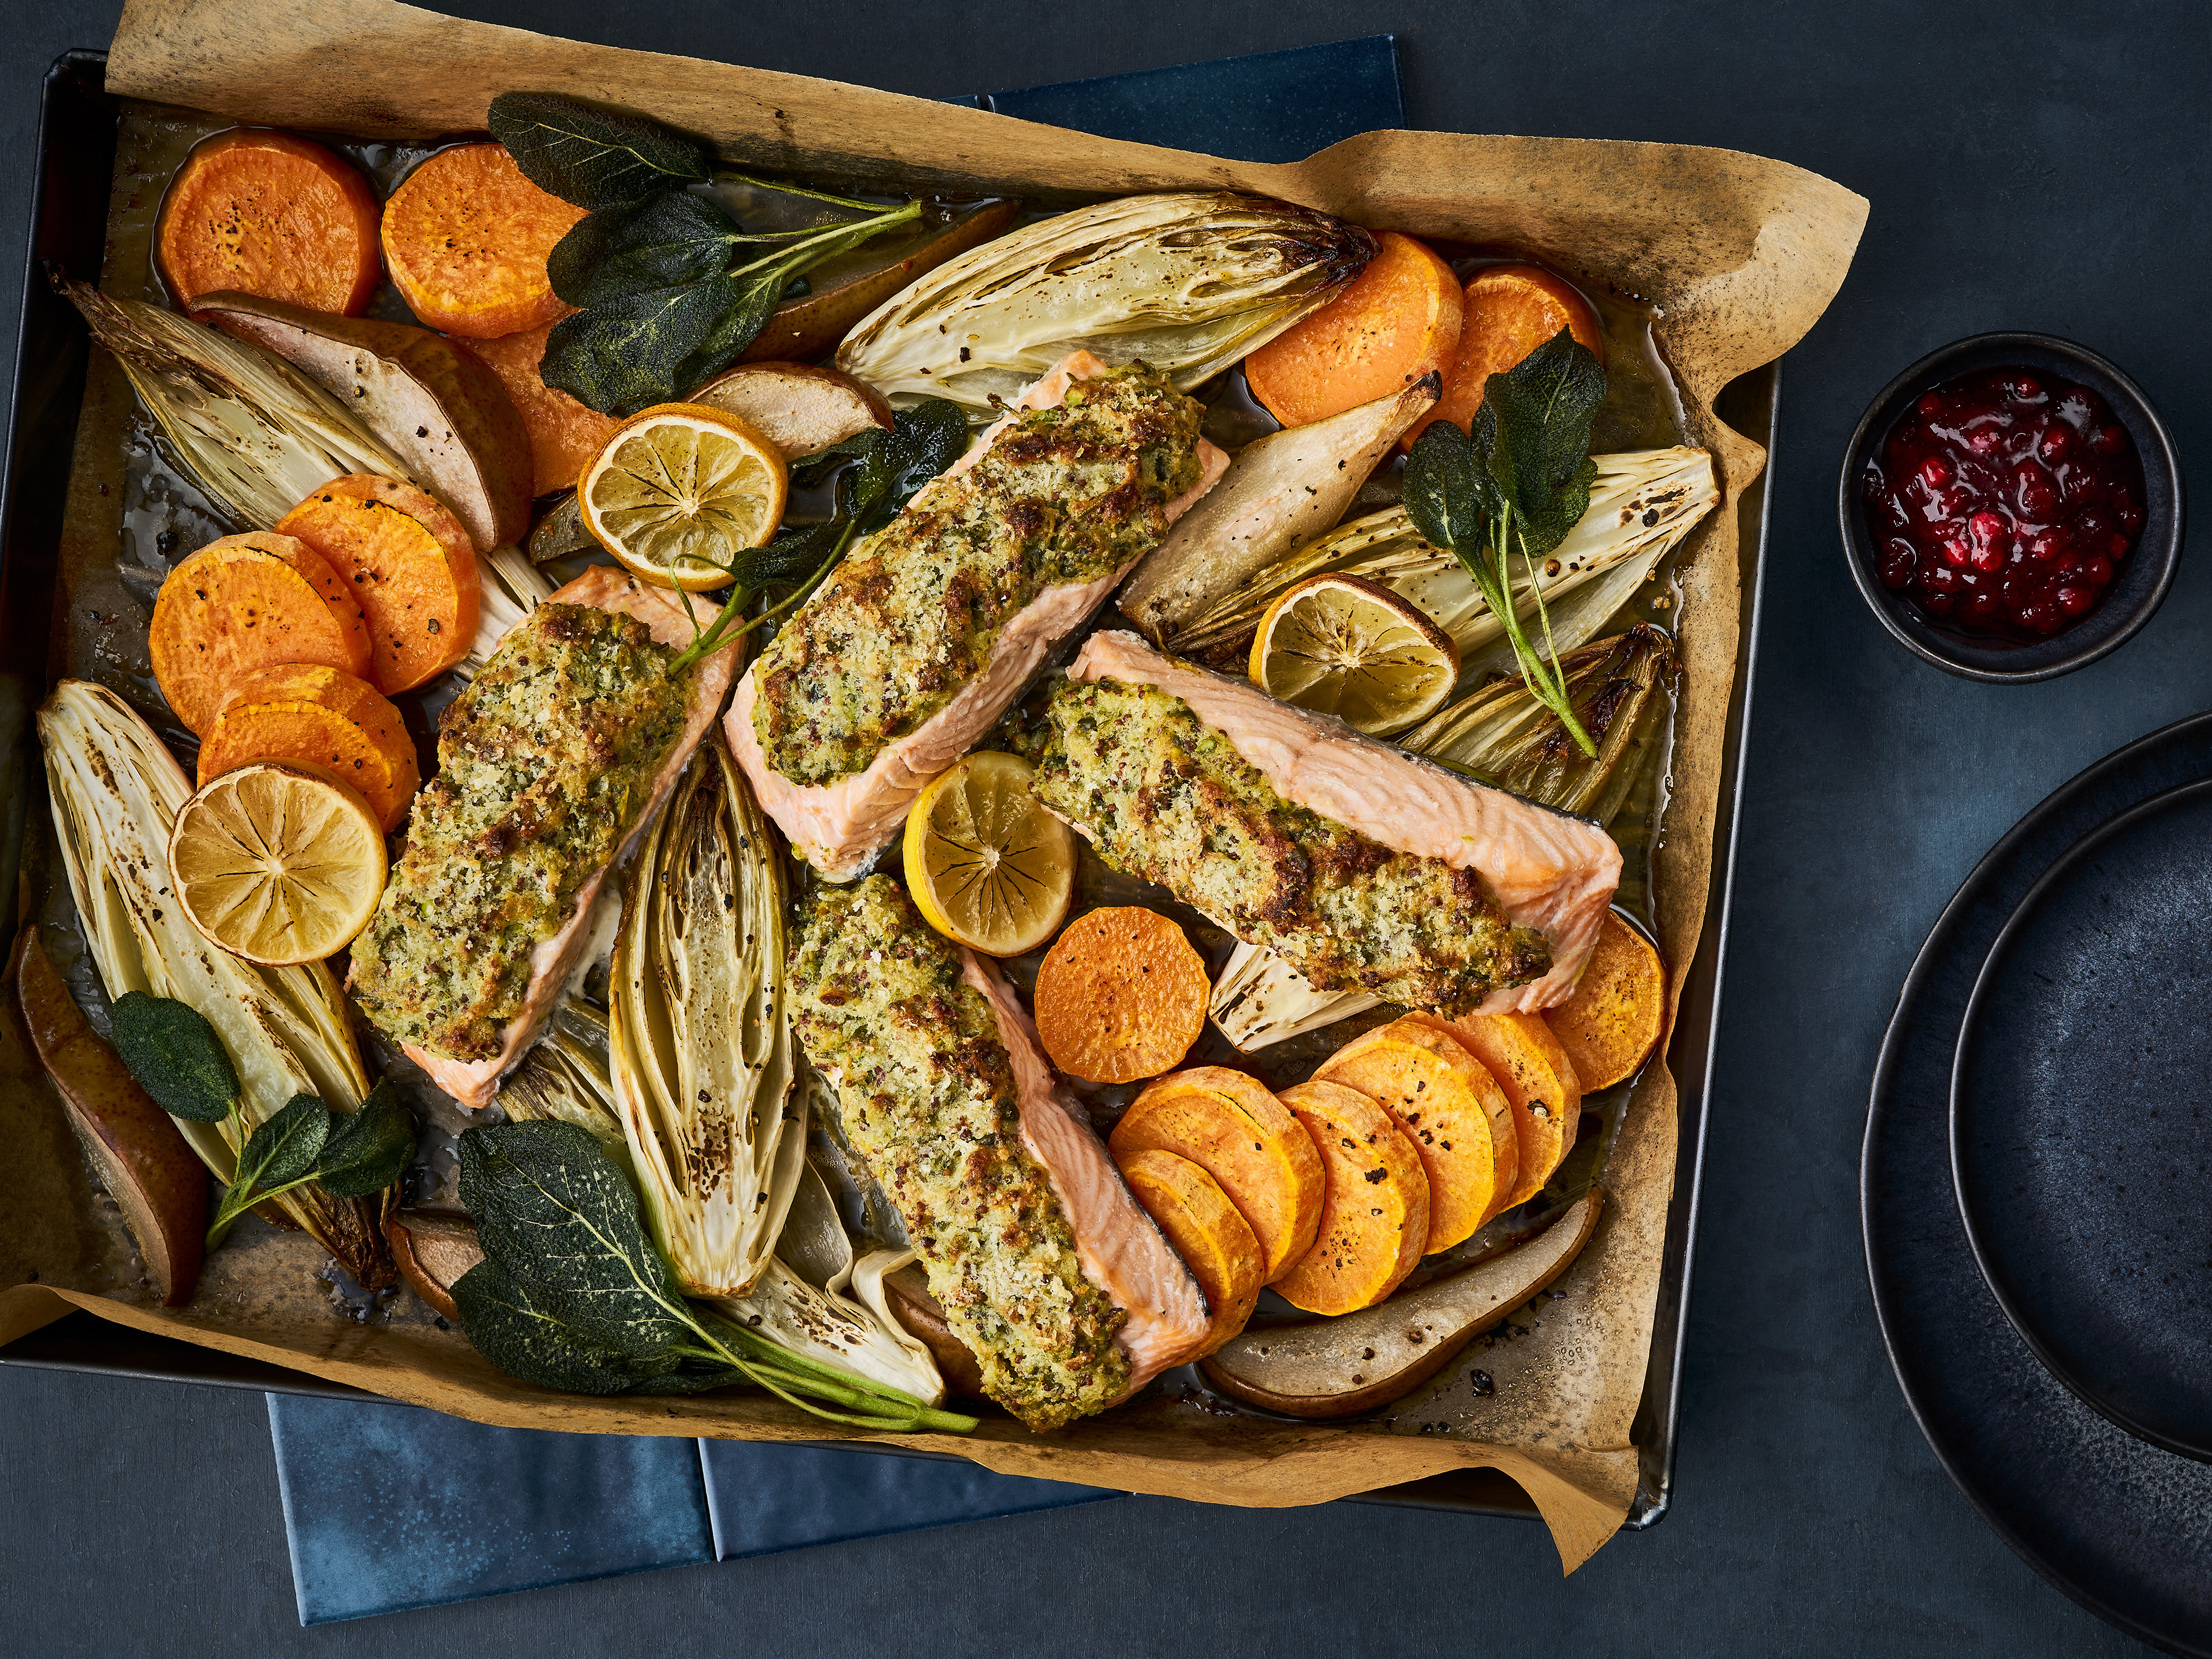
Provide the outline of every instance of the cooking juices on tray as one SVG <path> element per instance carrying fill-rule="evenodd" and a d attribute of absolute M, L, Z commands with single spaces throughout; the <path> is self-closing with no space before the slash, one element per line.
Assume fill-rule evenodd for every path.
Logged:
<path fill-rule="evenodd" d="M 91 687 L 65 684 L 43 720 L 78 905 L 94 933 L 122 920 L 88 883 L 114 865 L 158 882 L 161 847 L 264 777 L 284 800 L 334 798 L 356 831 L 355 905 L 301 948 L 245 949 L 228 920 L 143 1001 L 197 1030 L 249 1085 L 191 1148 L 233 1190 L 225 1215 L 310 1166 L 288 1138 L 301 1122 L 340 1145 L 377 1101 L 347 1017 L 356 1011 L 419 1066 L 424 1105 L 504 1110 L 459 1146 L 469 1266 L 434 1291 L 485 1358 L 522 1380 L 588 1394 L 758 1387 L 863 1426 L 972 1428 L 938 1407 L 958 1384 L 1041 1429 L 1063 1425 L 1238 1339 L 1260 1300 L 1334 1317 L 1419 1294 L 1421 1356 L 1324 1388 L 1267 1373 L 1241 1395 L 1296 1414 L 1339 1415 L 1404 1392 L 1494 1315 L 1457 1294 L 1502 1272 L 1527 1295 L 1586 1238 L 1599 1150 L 1577 1151 L 1584 1085 L 1632 1074 L 1661 1036 L 1665 970 L 1629 975 L 1605 945 L 1624 859 L 1610 835 L 1637 725 L 1674 659 L 1656 627 L 1598 639 L 1718 493 L 1701 451 L 1613 451 L 1596 313 L 1558 277 L 1227 191 L 1126 198 L 1017 225 L 1017 204 L 890 261 L 874 312 L 777 332 L 797 278 L 924 212 L 728 174 L 696 141 L 631 118 L 532 94 L 494 104 L 498 139 L 438 151 L 386 194 L 383 263 L 419 318 L 483 343 L 489 368 L 429 331 L 305 308 L 262 290 L 323 272 L 244 258 L 204 210 L 163 219 L 164 270 L 206 269 L 191 315 L 70 288 L 242 536 L 179 551 L 150 636 L 161 693 L 201 742 L 199 796 L 140 715 Z M 371 1220 L 401 1202 L 382 1164 L 362 1186 L 325 1157 L 292 1208 L 365 1285 L 401 1270 Z M 338 1066 L 310 1098 L 233 1015 L 279 966 L 307 987 Z M 1396 668 L 1407 627 L 1442 671 L 1418 706 L 1349 728 L 1316 684 Z M 1328 672 L 1271 677 L 1264 618 L 1315 579 L 1372 603 L 1309 609 L 1298 641 Z M 1237 364 L 1285 429 L 1218 450 L 1201 430 Z M 185 173 L 264 209 L 289 174 L 211 141 Z M 568 516 L 532 556 L 613 555 L 555 588 L 514 544 Z M 427 783 L 394 696 L 443 709 Z M 1085 1089 L 1143 1088 L 1108 1144 Z M 173 1061 L 125 1045 L 155 1101 L 179 1098 Z M 1347 1044 L 1346 1018 L 1389 995 L 1410 1012 Z M 1153 902 L 1095 908 L 1102 862 Z M 460 216 L 474 238 L 459 265 L 422 225 Z M 1082 633 L 1115 592 L 1136 635 Z M 913 807 L 903 875 L 875 866 Z M 747 228 L 693 184 L 744 189 Z M 800 203 L 803 225 L 758 219 L 760 197 Z M 270 852 L 263 889 L 316 873 Z M 1228 677 L 1179 660 L 1201 632 Z M 1062 641 L 1074 665 L 1024 696 Z M 406 830 L 388 875 L 377 831 Z"/>
<path fill-rule="evenodd" d="M 2142 462 L 2129 435 L 2096 392 L 2033 369 L 2014 367 L 1984 370 L 1929 390 L 1893 427 L 1862 479 L 1863 500 L 1883 584 L 1960 631 L 2024 643 L 2052 635 L 2087 616 L 2101 603 L 2145 524 Z"/>

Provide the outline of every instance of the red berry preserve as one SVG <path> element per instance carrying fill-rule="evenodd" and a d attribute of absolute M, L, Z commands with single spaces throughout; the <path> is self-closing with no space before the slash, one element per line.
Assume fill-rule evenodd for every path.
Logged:
<path fill-rule="evenodd" d="M 1905 594 L 1931 617 L 1960 632 L 2020 644 L 2048 637 L 2090 614 L 2100 603 L 2144 526 L 2143 474 L 2136 447 L 2106 403 L 2091 389 L 2021 367 L 1981 371 L 1930 390 L 1895 422 L 1863 477 L 1863 500 L 1882 585 Z"/>

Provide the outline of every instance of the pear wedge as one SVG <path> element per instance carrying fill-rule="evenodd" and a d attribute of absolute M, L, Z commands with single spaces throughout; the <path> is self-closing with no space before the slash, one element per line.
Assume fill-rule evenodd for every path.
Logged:
<path fill-rule="evenodd" d="M 1245 447 L 1212 489 L 1178 520 L 1164 542 L 1138 566 L 1117 597 L 1118 607 L 1141 631 L 1159 643 L 1176 632 L 1182 623 L 1226 598 L 1291 549 L 1335 527 L 1364 483 L 1400 437 L 1441 395 L 1441 378 L 1433 372 L 1409 386 L 1320 422 L 1275 432 Z"/>
<path fill-rule="evenodd" d="M 164 1304 L 176 1306 L 189 1301 L 201 1267 L 209 1214 L 209 1173 L 171 1119 L 134 1079 L 112 1048 L 90 1026 L 44 949 L 36 924 L 24 929 L 17 942 L 13 970 L 19 1004 L 32 1043 L 67 1108 L 70 1121 L 100 1182 L 117 1204 Z"/>
<path fill-rule="evenodd" d="M 407 1285 L 432 1310 L 452 1322 L 460 1319 L 450 1290 L 454 1282 L 485 1258 L 473 1223 L 465 1216 L 434 1211 L 398 1211 L 387 1217 L 384 1229 L 396 1264 Z"/>
<path fill-rule="evenodd" d="M 435 333 L 410 325 L 330 314 L 239 292 L 217 291 L 196 297 L 191 316 L 283 357 L 343 403 L 413 471 L 412 481 L 447 504 L 482 551 L 520 541 L 528 531 L 533 478 L 527 428 L 496 374 L 472 354 Z"/>
<path fill-rule="evenodd" d="M 1594 1187 L 1540 1235 L 1505 1254 L 1397 1295 L 1378 1306 L 1340 1317 L 1246 1330 L 1200 1364 L 1210 1385 L 1235 1399 L 1289 1415 L 1311 1419 L 1346 1417 L 1396 1400 L 1437 1373 L 1471 1340 L 1551 1285 L 1571 1266 L 1595 1229 L 1601 1206 L 1601 1193 Z"/>

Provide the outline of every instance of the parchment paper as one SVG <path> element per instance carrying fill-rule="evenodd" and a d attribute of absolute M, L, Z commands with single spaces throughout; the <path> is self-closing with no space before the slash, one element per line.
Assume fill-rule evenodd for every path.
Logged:
<path fill-rule="evenodd" d="M 1780 356 L 1812 325 L 1839 286 L 1867 213 L 1857 197 L 1799 168 L 1729 151 L 1657 144 L 1380 131 L 1350 138 L 1295 166 L 1255 165 L 1091 137 L 985 112 L 799 76 L 563 41 L 374 0 L 131 0 L 111 52 L 110 91 L 259 124 L 416 140 L 483 130 L 489 98 L 502 89 L 559 92 L 639 109 L 714 139 L 732 159 L 818 178 L 864 176 L 1031 196 L 1224 186 L 1285 197 L 1376 228 L 1526 251 L 1594 283 L 1659 302 L 1656 336 L 1677 378 L 1693 440 L 1715 452 L 1726 500 L 1686 544 L 1675 566 L 1683 675 L 1655 907 L 1666 959 L 1687 963 L 1704 926 L 1725 722 L 1739 631 L 1736 503 L 1765 457 L 1715 417 L 1711 400 L 1732 378 Z M 971 1437 L 877 1435 L 884 1443 L 957 1453 L 995 1470 L 1244 1506 L 1307 1504 L 1466 1467 L 1495 1466 L 1530 1492 L 1571 1571 L 1617 1530 L 1638 1485 L 1631 1425 L 1645 1377 L 1677 1139 L 1674 1079 L 1654 1064 L 1637 1090 L 1601 1178 L 1610 1200 L 1598 1231 L 1567 1278 L 1382 1422 L 1296 1425 L 1156 1395 L 1046 1437 L 991 1419 Z M 507 1379 L 420 1314 L 363 1323 L 336 1315 L 315 1279 L 323 1253 L 306 1237 L 270 1234 L 213 1256 L 191 1305 L 171 1311 L 135 1304 L 118 1275 L 112 1233 L 24 1040 L 10 995 L 0 1049 L 0 1345 L 80 1307 L 118 1323 L 273 1363 L 485 1423 L 555 1430 L 818 1441 L 854 1436 L 760 1395 L 623 1402 L 560 1395 Z M 113 560 L 123 510 L 108 489 L 126 390 L 96 352 L 73 477 L 65 563 L 82 571 Z M 61 595 L 58 659 L 122 665 L 142 650 L 110 585 L 84 580 Z M 24 885 L 30 905 L 42 890 L 34 858 Z"/>

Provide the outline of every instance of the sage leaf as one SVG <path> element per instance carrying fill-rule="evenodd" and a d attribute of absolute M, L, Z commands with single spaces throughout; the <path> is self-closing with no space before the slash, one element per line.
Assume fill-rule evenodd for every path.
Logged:
<path fill-rule="evenodd" d="M 651 1356 L 694 1328 L 672 1273 L 644 1234 L 635 1193 L 587 1130 L 558 1121 L 526 1121 L 466 1131 L 459 1139 L 460 1200 L 476 1223 L 484 1251 L 541 1307 L 588 1340 L 635 1356 Z"/>
<path fill-rule="evenodd" d="M 389 1079 L 379 1083 L 356 1112 L 337 1115 L 314 1166 L 314 1177 L 330 1195 L 343 1200 L 367 1198 L 397 1182 L 413 1159 L 417 1139 L 414 1118 Z"/>
<path fill-rule="evenodd" d="M 1561 541 L 1587 507 L 1589 479 L 1595 471 L 1588 453 L 1592 420 L 1606 393 L 1607 376 L 1595 357 L 1564 328 L 1507 372 L 1488 377 L 1480 412 L 1487 412 L 1497 434 L 1487 469 L 1516 516 L 1522 550 L 1528 556 L 1540 557 Z"/>
<path fill-rule="evenodd" d="M 1454 551 L 1467 563 L 1469 550 L 1479 549 L 1486 540 L 1485 527 L 1500 511 L 1498 489 L 1468 434 L 1445 419 L 1427 425 L 1412 447 L 1403 479 L 1403 505 L 1420 534 L 1435 546 Z"/>
<path fill-rule="evenodd" d="M 488 120 L 490 130 L 530 181 L 574 205 L 596 210 L 635 201 L 653 191 L 710 178 L 712 169 L 707 148 L 695 139 L 646 118 L 548 94 L 507 93 L 492 99 Z"/>
<path fill-rule="evenodd" d="M 330 1135 L 331 1112 L 318 1097 L 303 1093 L 294 1097 L 287 1105 L 253 1131 L 239 1158 L 232 1186 L 234 1194 L 263 1191 L 289 1184 L 309 1174 Z"/>
<path fill-rule="evenodd" d="M 861 459 L 855 484 L 854 514 L 864 534 L 881 529 L 921 489 L 954 464 L 969 447 L 969 436 L 965 413 L 946 399 L 926 399 L 895 416 L 893 430 L 877 434 L 880 440 Z"/>
<path fill-rule="evenodd" d="M 678 398 L 678 379 L 684 365 L 701 355 L 735 298 L 735 285 L 726 278 L 708 283 L 687 283 L 638 292 L 590 307 L 554 325 L 540 365 L 543 382 L 604 413 L 624 417 L 653 404 Z"/>
<path fill-rule="evenodd" d="M 453 1283 L 452 1292 L 465 1332 L 481 1354 L 500 1370 L 521 1380 L 568 1392 L 601 1395 L 627 1393 L 678 1371 L 680 1358 L 665 1347 L 641 1356 L 587 1340 L 531 1296 L 497 1261 L 487 1258 Z"/>
<path fill-rule="evenodd" d="M 556 295 L 568 304 L 586 308 L 652 289 L 702 281 L 726 273 L 743 234 L 738 223 L 714 200 L 686 191 L 659 192 L 635 204 L 600 210 L 579 221 L 555 246 L 547 258 L 547 272 Z"/>
<path fill-rule="evenodd" d="M 112 1016 L 112 1041 L 131 1073 L 166 1112 L 195 1122 L 220 1122 L 227 1117 L 240 1092 L 235 1071 L 210 1023 L 185 1003 L 133 991 L 114 1001 Z"/>

